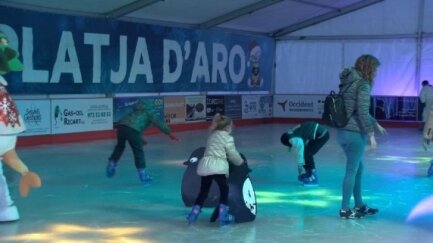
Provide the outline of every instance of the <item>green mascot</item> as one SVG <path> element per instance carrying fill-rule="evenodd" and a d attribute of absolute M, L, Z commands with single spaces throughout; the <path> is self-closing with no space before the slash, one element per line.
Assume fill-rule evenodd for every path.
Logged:
<path fill-rule="evenodd" d="M 40 187 L 42 182 L 36 173 L 30 171 L 26 165 L 19 157 L 16 152 L 15 147 L 17 139 L 17 135 L 25 130 L 25 125 L 19 113 L 16 105 L 8 93 L 6 87 L 8 83 L 2 76 L 10 72 L 22 71 L 23 66 L 18 57 L 19 55 L 17 51 L 9 47 L 8 37 L 0 30 L 0 156 L 2 161 L 0 161 L 0 222 L 6 222 L 19 220 L 20 216 L 16 207 L 10 196 L 7 183 L 3 173 L 2 164 L 5 164 L 21 175 L 20 186 L 20 192 L 21 196 L 26 197 L 31 187 Z"/>

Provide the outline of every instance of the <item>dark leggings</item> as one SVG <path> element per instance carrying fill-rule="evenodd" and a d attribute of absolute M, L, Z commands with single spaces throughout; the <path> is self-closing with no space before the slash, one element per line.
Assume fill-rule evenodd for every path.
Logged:
<path fill-rule="evenodd" d="M 318 152 L 329 139 L 329 132 L 326 131 L 326 134 L 319 138 L 314 140 L 310 140 L 308 144 L 306 146 L 304 150 L 304 155 L 305 163 L 304 167 L 307 173 L 311 175 L 313 169 L 315 169 L 314 155 Z"/>
<path fill-rule="evenodd" d="M 219 188 L 220 192 L 220 204 L 224 204 L 227 205 L 228 203 L 228 199 L 229 189 L 227 180 L 226 175 L 222 174 L 215 174 L 217 175 L 202 176 L 201 179 L 201 185 L 199 194 L 195 202 L 195 204 L 200 206 L 201 207 L 202 207 L 207 197 L 212 184 L 212 181 L 215 180 Z"/>
<path fill-rule="evenodd" d="M 127 126 L 119 125 L 117 128 L 117 143 L 109 159 L 111 161 L 117 162 L 120 158 L 125 150 L 126 142 L 128 142 L 132 150 L 134 157 L 135 167 L 138 169 L 142 169 L 146 167 L 145 158 L 143 147 L 143 141 L 141 133 Z"/>

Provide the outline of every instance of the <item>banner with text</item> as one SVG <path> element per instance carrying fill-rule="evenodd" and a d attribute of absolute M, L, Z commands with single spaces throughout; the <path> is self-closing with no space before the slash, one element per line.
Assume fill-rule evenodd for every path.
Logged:
<path fill-rule="evenodd" d="M 185 121 L 186 116 L 185 103 L 185 97 L 183 96 L 173 96 L 171 97 L 164 97 L 164 114 L 165 122 L 168 124 L 184 123 Z"/>
<path fill-rule="evenodd" d="M 112 114 L 113 108 L 113 103 L 112 99 L 100 98 L 102 99 L 55 99 L 51 100 L 51 112 L 52 116 L 51 120 L 52 128 L 52 134 L 71 133 L 92 131 L 111 130 L 113 127 L 113 118 Z"/>
<path fill-rule="evenodd" d="M 120 93 L 210 91 L 270 91 L 271 86 L 275 44 L 273 38 L 257 35 L 244 35 L 220 31 L 167 27 L 120 21 L 111 19 L 52 14 L 0 6 L 0 30 L 8 37 L 11 47 L 18 50 L 24 66 L 23 73 L 9 73 L 5 79 L 10 80 L 9 92 L 17 94 L 47 94 Z"/>
<path fill-rule="evenodd" d="M 321 118 L 323 111 L 323 106 L 326 95 L 274 95 L 274 117 L 302 118 Z"/>
<path fill-rule="evenodd" d="M 24 121 L 26 128 L 26 130 L 22 133 L 18 135 L 20 136 L 44 135 L 51 134 L 51 125 L 50 100 L 16 100 L 17 107 Z"/>
<path fill-rule="evenodd" d="M 206 97 L 206 120 L 211 121 L 213 118 L 215 114 L 219 113 L 222 115 L 226 114 L 225 113 L 224 108 L 225 108 L 224 103 L 224 96 L 212 96 L 212 95 Z"/>
<path fill-rule="evenodd" d="M 259 118 L 265 118 L 272 117 L 273 111 L 273 101 L 272 96 L 268 95 L 245 95 L 243 96 L 242 97 L 242 118 L 244 119 Z"/>
<path fill-rule="evenodd" d="M 229 95 L 224 97 L 224 113 L 227 117 L 228 116 L 233 119 L 241 119 L 242 117 L 242 99 L 240 95 Z"/>

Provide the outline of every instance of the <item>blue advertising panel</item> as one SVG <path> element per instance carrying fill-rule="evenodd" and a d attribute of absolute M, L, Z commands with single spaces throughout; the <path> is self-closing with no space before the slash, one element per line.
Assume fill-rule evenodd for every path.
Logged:
<path fill-rule="evenodd" d="M 11 46 L 19 51 L 25 69 L 21 72 L 7 74 L 6 78 L 9 82 L 9 91 L 14 94 L 64 94 L 101 93 L 105 94 L 122 93 L 213 91 L 270 91 L 274 56 L 274 41 L 270 37 L 236 34 L 228 32 L 165 27 L 105 19 L 43 13 L 0 6 L 0 29 L 8 38 Z"/>
<path fill-rule="evenodd" d="M 163 97 L 120 97 L 113 99 L 113 119 L 114 123 L 116 123 L 122 118 L 132 111 L 133 107 L 138 101 L 145 100 L 153 100 L 154 106 L 154 111 L 156 116 L 160 121 L 164 120 L 164 104 Z"/>

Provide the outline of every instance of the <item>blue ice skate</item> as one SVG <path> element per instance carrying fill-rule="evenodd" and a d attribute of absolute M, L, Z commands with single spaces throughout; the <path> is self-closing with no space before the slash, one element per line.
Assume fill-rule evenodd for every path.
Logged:
<path fill-rule="evenodd" d="M 113 161 L 109 161 L 106 167 L 106 176 L 109 178 L 113 177 L 115 175 L 116 171 L 116 163 Z"/>
<path fill-rule="evenodd" d="M 144 169 L 139 169 L 138 171 L 138 175 L 141 182 L 141 183 L 145 184 L 149 184 L 152 180 L 152 178 L 149 174 L 148 175 Z"/>
<path fill-rule="evenodd" d="M 229 225 L 227 224 L 232 224 L 235 222 L 235 218 L 234 216 L 229 214 L 228 211 L 229 211 L 229 207 L 228 206 L 224 204 L 220 204 L 219 209 L 219 215 L 218 217 L 220 226 Z"/>
<path fill-rule="evenodd" d="M 188 222 L 188 225 L 190 225 L 194 223 L 198 218 L 198 217 L 201 212 L 201 207 L 198 205 L 194 205 L 191 210 L 192 211 L 188 214 L 187 218 Z"/>

